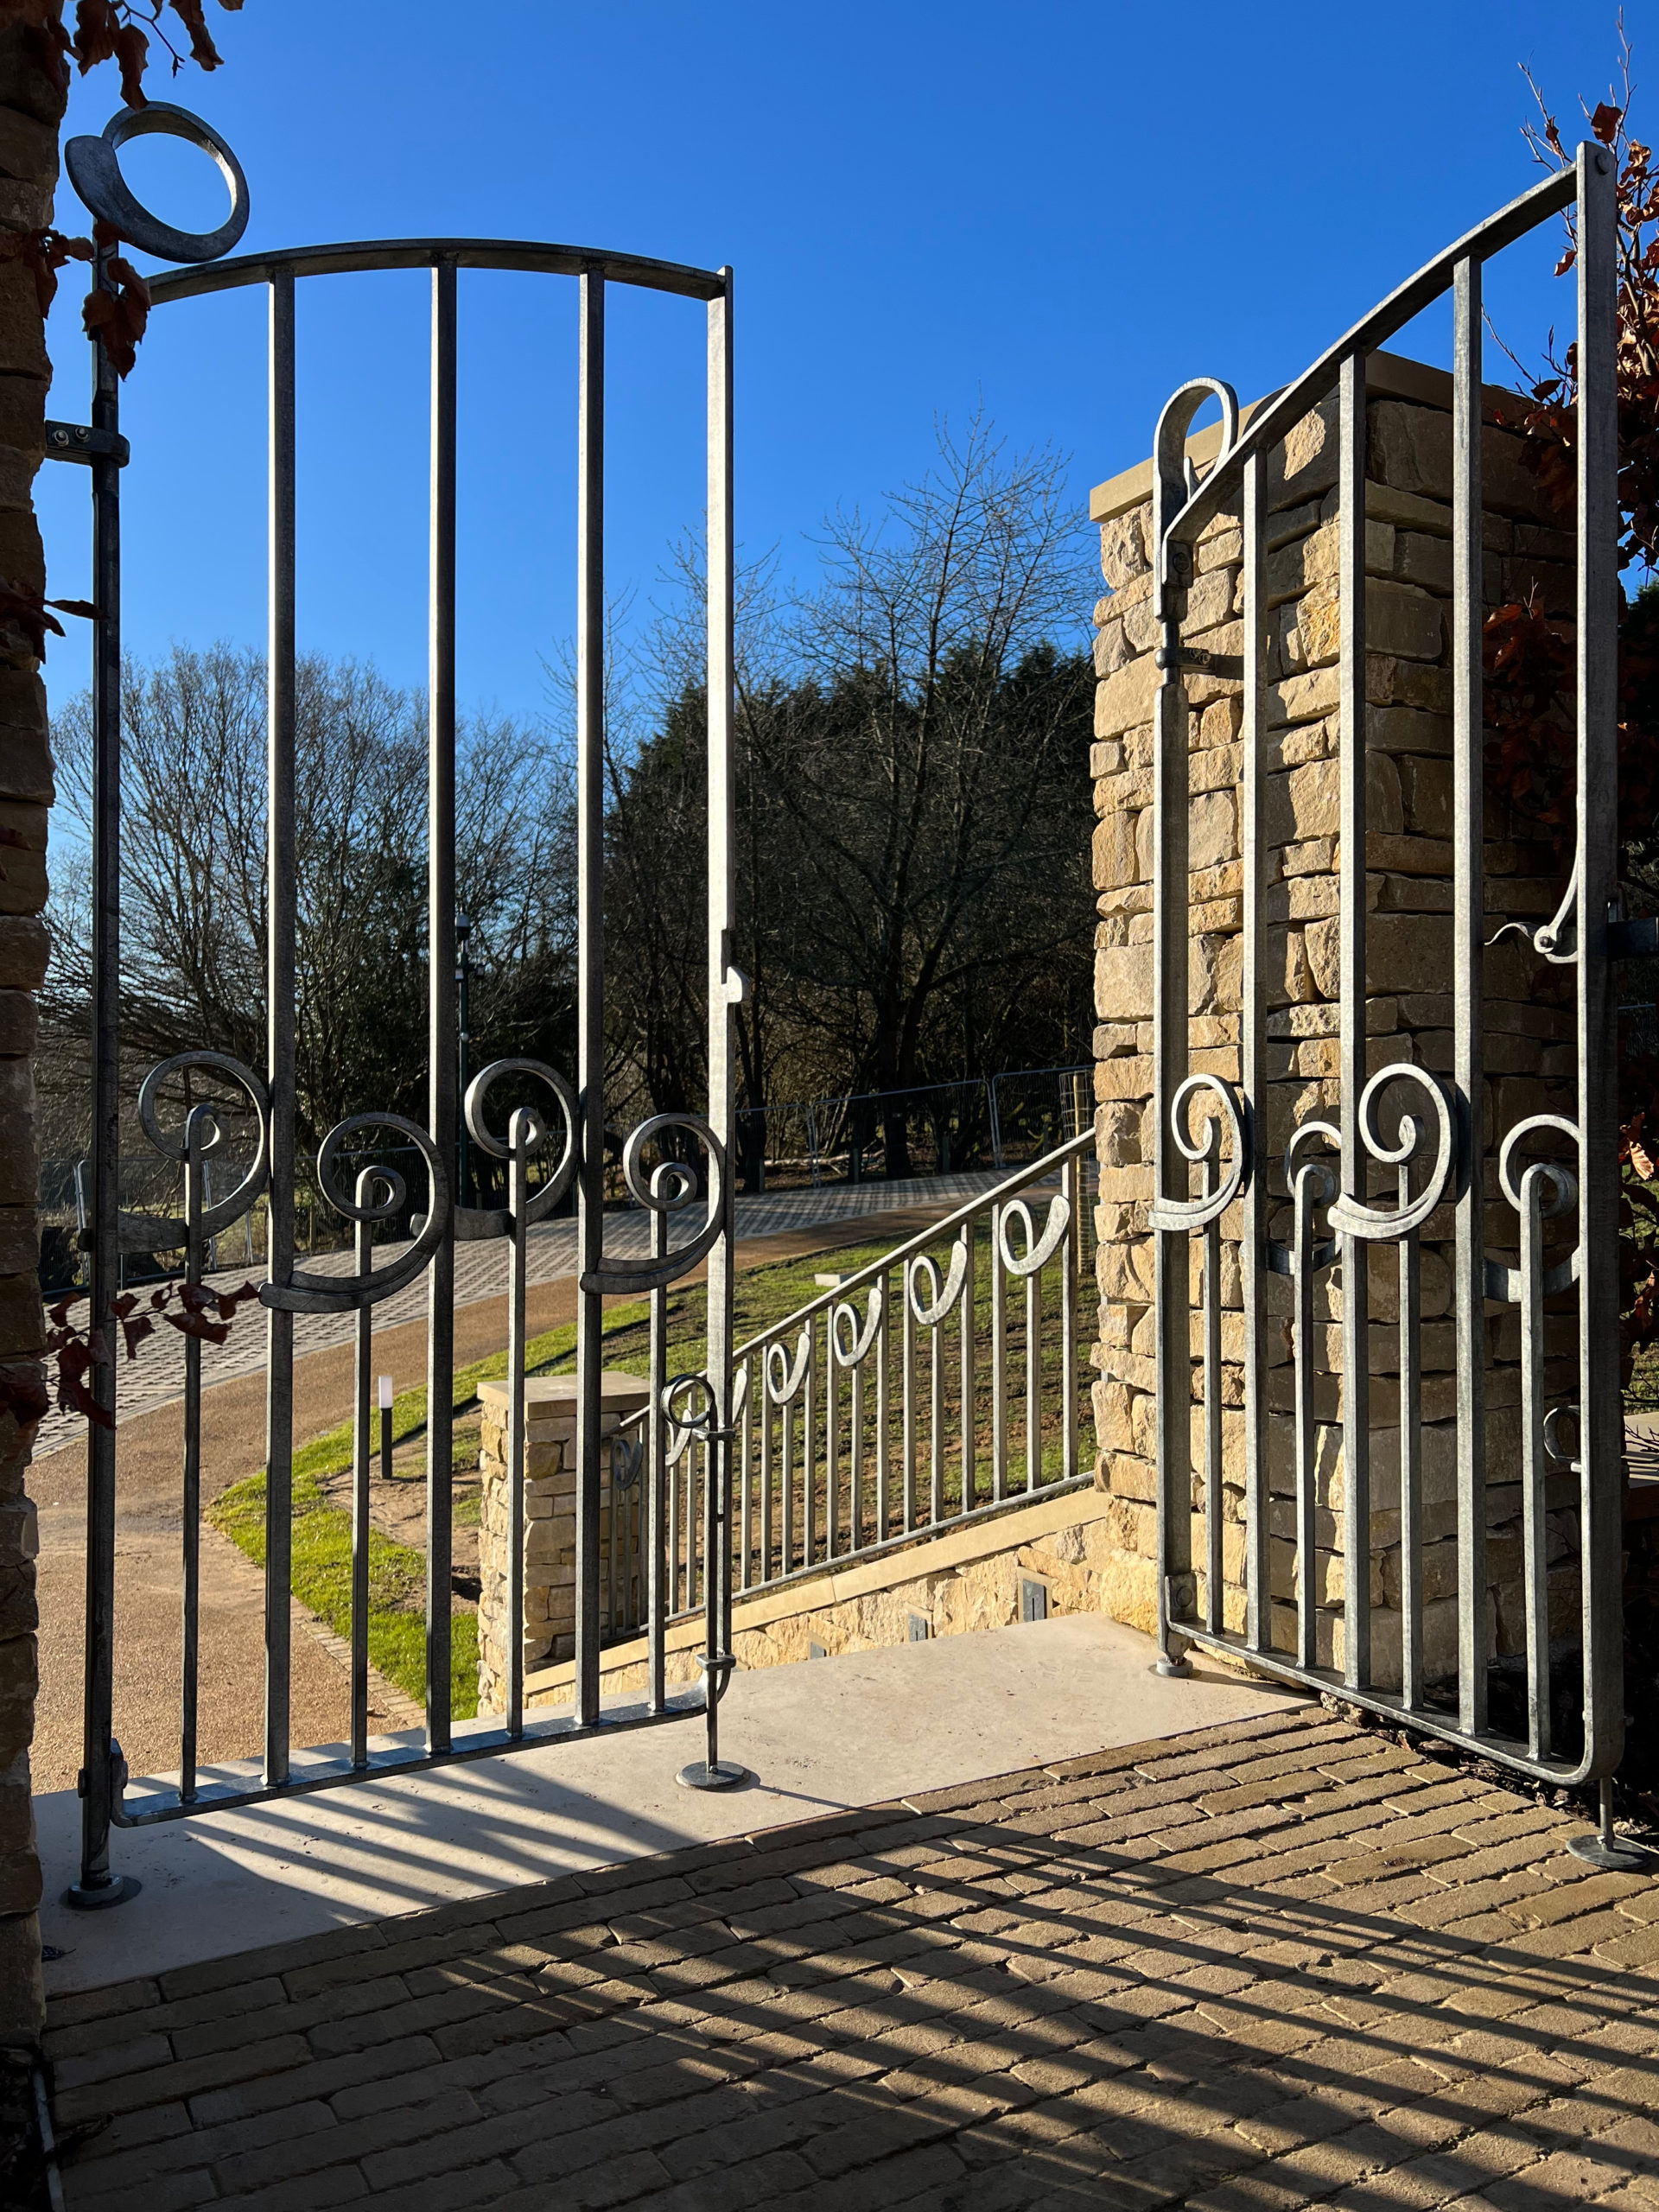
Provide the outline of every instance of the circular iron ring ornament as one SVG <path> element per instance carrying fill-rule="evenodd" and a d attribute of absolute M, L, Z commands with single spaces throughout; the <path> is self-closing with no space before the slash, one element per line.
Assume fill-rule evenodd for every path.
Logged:
<path fill-rule="evenodd" d="M 64 147 L 64 161 L 75 192 L 94 218 L 111 226 L 124 242 L 157 258 L 181 264 L 201 264 L 221 258 L 240 241 L 251 213 L 249 188 L 239 162 L 226 141 L 205 120 L 175 105 L 152 101 L 143 107 L 125 107 L 109 120 L 100 136 L 74 137 Z M 152 214 L 133 194 L 122 175 L 118 157 L 119 147 L 135 137 L 156 134 L 178 138 L 207 154 L 219 168 L 232 198 L 227 219 L 210 232 L 181 231 Z"/>
<path fill-rule="evenodd" d="M 227 1197 L 203 1208 L 200 1225 L 202 1235 L 210 1237 L 223 1231 L 251 1208 L 264 1191 L 269 1178 L 269 1108 L 265 1090 L 258 1077 L 231 1056 L 204 1049 L 182 1052 L 156 1065 L 144 1078 L 138 1096 L 139 1119 L 145 1135 L 154 1148 L 168 1159 L 183 1161 L 188 1152 L 188 1121 L 175 1135 L 168 1135 L 161 1127 L 157 1112 L 161 1085 L 170 1077 L 190 1070 L 220 1075 L 241 1090 L 252 1108 L 259 1132 L 256 1158 L 236 1188 Z M 213 1135 L 201 1146 L 203 1158 L 210 1157 L 222 1142 L 224 1134 L 214 1102 L 200 1102 L 190 1109 L 191 1116 L 206 1111 L 212 1118 Z M 175 1224 L 183 1242 L 184 1223 Z"/>

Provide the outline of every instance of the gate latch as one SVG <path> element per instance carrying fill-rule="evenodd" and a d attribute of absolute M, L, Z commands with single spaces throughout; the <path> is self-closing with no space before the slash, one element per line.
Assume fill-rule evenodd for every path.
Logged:
<path fill-rule="evenodd" d="M 1198 647 L 1158 647 L 1154 656 L 1155 665 L 1160 669 L 1189 669 L 1207 673 L 1221 678 L 1242 679 L 1244 674 L 1243 656 L 1216 653 Z"/>
<path fill-rule="evenodd" d="M 45 423 L 46 458 L 88 463 L 97 459 L 113 458 L 118 466 L 124 466 L 130 459 L 130 443 L 122 434 L 48 419 Z"/>

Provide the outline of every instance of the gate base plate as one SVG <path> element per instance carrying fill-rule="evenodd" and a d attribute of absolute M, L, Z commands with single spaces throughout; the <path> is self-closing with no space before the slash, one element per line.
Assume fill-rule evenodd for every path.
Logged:
<path fill-rule="evenodd" d="M 679 1786 L 702 1790 L 722 1790 L 733 1789 L 754 1779 L 750 1770 L 733 1762 L 719 1760 L 712 1769 L 704 1760 L 691 1763 L 678 1771 L 676 1778 Z"/>
<path fill-rule="evenodd" d="M 1570 1853 L 1589 1865 L 1603 1871 L 1626 1871 L 1659 1876 L 1659 1853 L 1644 1847 L 1620 1839 L 1609 1845 L 1599 1833 L 1573 1838 L 1567 1846 Z"/>
<path fill-rule="evenodd" d="M 105 1910 L 118 1905 L 139 1893 L 143 1885 L 132 1875 L 120 1875 L 96 1886 L 86 1886 L 79 1882 L 71 1885 L 63 1894 L 63 1902 L 72 1909 L 85 1911 Z"/>

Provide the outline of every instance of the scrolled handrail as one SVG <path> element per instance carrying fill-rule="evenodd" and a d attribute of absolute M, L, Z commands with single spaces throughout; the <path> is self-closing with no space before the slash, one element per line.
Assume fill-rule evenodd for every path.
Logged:
<path fill-rule="evenodd" d="M 1047 1180 L 1068 1160 L 1094 1148 L 1097 1141 L 1092 1127 L 963 1203 L 940 1221 L 919 1231 L 889 1252 L 843 1277 L 835 1288 L 827 1289 L 736 1349 L 733 1355 L 734 1362 L 763 1353 L 767 1345 L 818 1317 L 827 1307 L 886 1276 L 916 1254 L 937 1245 L 991 1208 L 1003 1204 L 1033 1184 Z"/>
<path fill-rule="evenodd" d="M 781 1341 L 773 1340 L 767 1348 L 763 1370 L 766 1396 L 772 1404 L 781 1407 L 791 1403 L 799 1393 L 808 1370 L 814 1334 L 810 1327 L 801 1330 L 792 1363 Z"/>
<path fill-rule="evenodd" d="M 1064 1195 L 1053 1198 L 1040 1236 L 1036 1231 L 1031 1209 L 1024 1200 L 1015 1200 L 1001 1209 L 997 1231 L 998 1255 L 1007 1274 L 1021 1279 L 1039 1274 L 1059 1249 L 1070 1224 L 1071 1207 Z M 1022 1226 L 1027 1246 L 1023 1254 L 1016 1255 L 1008 1239 L 1011 1224 Z"/>
<path fill-rule="evenodd" d="M 834 1306 L 830 1314 L 830 1341 L 835 1365 L 844 1371 L 857 1368 L 868 1354 L 875 1340 L 885 1308 L 885 1294 L 880 1283 L 871 1286 L 866 1315 L 861 1329 L 855 1306 L 848 1300 Z M 842 1336 L 844 1324 L 849 1341 L 843 1345 Z M 747 1375 L 747 1367 L 739 1371 Z"/>

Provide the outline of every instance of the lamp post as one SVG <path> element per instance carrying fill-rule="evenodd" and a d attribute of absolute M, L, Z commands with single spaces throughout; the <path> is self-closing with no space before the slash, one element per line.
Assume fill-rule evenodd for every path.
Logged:
<path fill-rule="evenodd" d="M 458 1027 L 458 1065 L 459 1093 L 462 1109 L 458 1119 L 458 1194 L 460 1205 L 469 1208 L 473 1203 L 469 1135 L 466 1119 L 464 1103 L 470 1074 L 469 987 L 471 969 L 469 941 L 472 926 L 470 917 L 457 912 L 454 923 L 457 951 Z"/>

